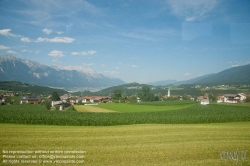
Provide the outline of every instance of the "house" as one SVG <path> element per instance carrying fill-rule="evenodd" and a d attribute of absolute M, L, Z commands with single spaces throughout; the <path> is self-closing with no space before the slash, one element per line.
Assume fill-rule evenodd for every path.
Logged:
<path fill-rule="evenodd" d="M 190 100 L 194 101 L 196 99 L 193 97 L 191 97 Z"/>
<path fill-rule="evenodd" d="M 200 105 L 205 105 L 209 104 L 209 99 L 208 95 L 203 95 L 205 96 L 201 96 L 197 97 L 197 101 L 198 101 L 202 104 Z"/>
<path fill-rule="evenodd" d="M 224 102 L 224 96 L 218 96 L 217 99 L 217 103 L 221 103 Z"/>
<path fill-rule="evenodd" d="M 240 99 L 241 96 L 237 94 L 225 94 L 224 97 L 224 102 L 229 103 L 237 103 L 241 100 Z"/>
<path fill-rule="evenodd" d="M 1 95 L 0 98 L 0 105 L 5 102 L 5 96 Z"/>
<path fill-rule="evenodd" d="M 20 104 L 27 103 L 33 104 L 37 104 L 41 102 L 40 97 L 38 96 L 21 96 L 20 99 Z"/>
<path fill-rule="evenodd" d="M 72 99 L 71 98 L 69 102 L 72 104 L 70 105 L 72 105 L 76 104 L 76 100 Z"/>
<path fill-rule="evenodd" d="M 209 103 L 209 99 L 207 98 L 208 99 L 203 99 L 199 102 L 201 102 L 201 105 L 208 105 Z"/>
<path fill-rule="evenodd" d="M 51 104 L 52 107 L 58 105 L 62 104 L 64 102 L 62 101 L 52 101 Z"/>
<path fill-rule="evenodd" d="M 65 109 L 64 108 L 63 101 L 52 101 L 51 104 L 52 107 L 57 106 L 59 106 L 59 110 L 61 111 Z"/>
<path fill-rule="evenodd" d="M 84 101 L 84 97 L 77 97 L 75 101 L 77 103 L 81 103 L 79 102 L 84 103 L 85 99 Z"/>
<path fill-rule="evenodd" d="M 83 103 L 89 103 L 87 102 L 94 103 L 105 103 L 110 102 L 110 97 L 104 96 L 87 96 L 83 97 L 79 97 L 76 99 L 76 103 L 79 103 L 81 101 Z"/>
<path fill-rule="evenodd" d="M 240 97 L 240 101 L 246 100 L 246 95 L 244 93 L 240 93 L 238 94 Z"/>
<path fill-rule="evenodd" d="M 60 99 L 64 102 L 66 102 L 72 97 L 68 94 L 65 94 L 61 96 L 60 95 Z"/>
<path fill-rule="evenodd" d="M 91 103 L 106 103 L 110 101 L 110 98 L 106 96 L 93 96 L 90 100 Z"/>
<path fill-rule="evenodd" d="M 51 104 L 52 107 L 57 106 L 59 106 L 59 110 L 61 111 L 65 109 L 66 108 L 70 107 L 72 104 L 69 102 L 65 102 L 61 100 L 59 101 L 52 101 Z"/>
<path fill-rule="evenodd" d="M 203 100 L 203 96 L 198 96 L 197 99 L 197 101 L 199 101 Z"/>
<path fill-rule="evenodd" d="M 138 96 L 137 98 L 137 101 L 138 103 L 142 101 L 141 100 Z"/>

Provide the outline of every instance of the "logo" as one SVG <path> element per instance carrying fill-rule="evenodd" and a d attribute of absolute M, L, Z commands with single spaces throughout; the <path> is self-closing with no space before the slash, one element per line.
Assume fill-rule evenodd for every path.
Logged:
<path fill-rule="evenodd" d="M 241 151 L 240 152 L 239 147 L 235 150 L 237 151 L 231 151 L 225 150 L 220 152 L 220 156 L 221 160 L 228 160 L 232 161 L 232 160 L 236 161 L 236 165 L 237 165 L 239 161 L 246 161 L 247 159 L 247 150 L 243 151 Z"/>

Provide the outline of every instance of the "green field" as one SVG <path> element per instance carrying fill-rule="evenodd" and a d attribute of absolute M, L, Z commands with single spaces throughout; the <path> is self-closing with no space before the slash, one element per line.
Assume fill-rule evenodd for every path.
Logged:
<path fill-rule="evenodd" d="M 78 105 L 74 107 L 79 111 L 54 111 L 46 110 L 44 105 L 32 105 L 28 104 L 20 105 L 8 105 L 0 106 L 0 162 L 3 166 L 8 161 L 22 161 L 20 160 L 6 159 L 6 151 L 30 151 L 33 153 L 37 151 L 84 151 L 84 165 L 186 165 L 250 165 L 249 155 L 250 147 L 250 108 L 249 104 L 239 104 L 235 105 L 223 104 L 212 104 L 204 106 L 193 102 L 169 101 L 171 102 L 161 102 L 130 104 L 113 103 L 109 104 L 100 104 L 97 106 L 86 106 Z M 237 154 L 234 160 L 225 154 Z M 39 161 L 53 161 L 50 156 Z M 39 154 L 34 154 L 35 159 L 39 157 Z M 56 165 L 54 164 L 38 164 L 41 165 Z M 13 164 L 16 165 L 28 165 L 26 164 Z M 25 162 L 30 161 L 26 158 Z M 220 158 L 223 153 L 224 157 Z"/>
<path fill-rule="evenodd" d="M 124 113 L 127 112 L 148 112 L 163 111 L 174 110 L 178 110 L 184 108 L 186 108 L 195 104 L 195 103 L 179 104 L 170 104 L 168 105 L 166 104 L 170 102 L 152 102 L 154 103 L 146 104 L 148 103 L 140 104 L 132 104 L 118 103 L 100 104 L 98 106 L 94 106 L 97 107 L 107 109 L 115 111 Z M 163 104 L 158 104 L 161 103 Z"/>
<path fill-rule="evenodd" d="M 89 127 L 85 126 L 61 126 L 39 125 L 2 124 L 0 124 L 0 149 L 5 151 L 26 150 L 35 151 L 40 150 L 49 151 L 59 150 L 63 151 L 72 150 L 79 150 L 86 151 L 85 159 L 85 165 L 175 165 L 177 166 L 182 165 L 186 166 L 203 165 L 222 165 L 226 166 L 231 165 L 236 165 L 237 160 L 221 159 L 220 155 L 223 150 L 234 152 L 238 150 L 239 153 L 247 150 L 246 159 L 239 158 L 238 165 L 250 165 L 249 153 L 250 151 L 250 122 L 238 122 L 236 123 L 202 124 L 160 124 L 133 125 L 97 127 L 93 126 Z M 3 154 L 0 154 L 1 163 Z M 16 165 L 28 165 L 26 164 L 13 164 Z M 55 164 L 46 164 L 50 166 Z M 9 165 L 2 163 L 2 165 Z"/>
<path fill-rule="evenodd" d="M 137 112 L 122 112 L 124 113 L 116 112 L 118 113 L 110 112 L 88 112 L 66 111 L 50 111 L 46 110 L 44 106 L 40 105 L 32 105 L 29 104 L 25 105 L 12 105 L 0 106 L 0 123 L 36 124 L 57 125 L 86 126 L 104 126 L 121 125 L 144 124 L 193 124 L 214 123 L 237 122 L 250 122 L 250 109 L 249 105 L 234 105 L 212 104 L 204 106 L 202 105 L 194 105 L 186 107 L 181 109 L 175 110 L 168 110 L 168 108 L 172 108 L 176 106 L 148 106 L 148 107 L 153 109 L 142 112 L 142 109 Z M 107 104 L 106 107 L 111 106 L 109 107 L 116 106 L 118 109 L 121 105 L 121 110 L 130 107 L 140 107 L 146 109 L 148 105 L 134 105 L 126 104 L 128 105 L 111 104 Z M 158 107 L 165 110 L 159 111 Z M 177 105 L 176 107 L 182 107 Z M 97 108 L 94 105 L 93 108 Z"/>

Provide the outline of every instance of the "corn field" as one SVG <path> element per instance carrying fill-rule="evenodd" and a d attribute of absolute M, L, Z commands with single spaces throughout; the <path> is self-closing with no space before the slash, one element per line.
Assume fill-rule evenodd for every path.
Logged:
<path fill-rule="evenodd" d="M 199 105 L 199 104 L 191 106 L 190 107 L 177 110 L 164 111 L 150 112 L 138 112 L 116 113 L 95 113 L 87 112 L 65 111 L 47 111 L 43 105 L 33 105 L 27 104 L 25 105 L 8 105 L 0 106 L 0 123 L 34 124 L 55 125 L 87 126 L 105 126 L 120 125 L 143 124 L 191 124 L 214 123 L 237 122 L 241 122 L 250 121 L 250 107 L 246 105 L 238 106 L 240 105 L 226 105 L 212 104 L 205 106 Z"/>

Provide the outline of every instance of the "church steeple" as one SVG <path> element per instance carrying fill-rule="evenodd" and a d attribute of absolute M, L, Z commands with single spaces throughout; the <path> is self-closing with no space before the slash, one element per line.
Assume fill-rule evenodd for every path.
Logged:
<path fill-rule="evenodd" d="M 168 95 L 166 96 L 170 97 L 170 86 L 168 89 Z"/>

